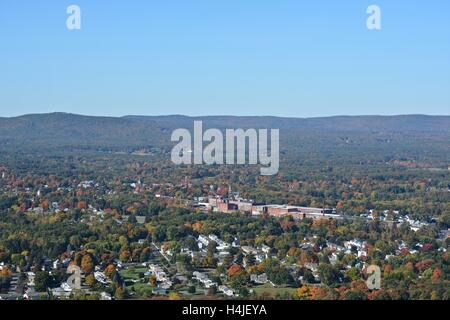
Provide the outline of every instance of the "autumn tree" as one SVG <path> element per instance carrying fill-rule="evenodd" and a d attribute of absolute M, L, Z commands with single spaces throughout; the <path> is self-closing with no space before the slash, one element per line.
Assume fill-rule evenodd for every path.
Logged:
<path fill-rule="evenodd" d="M 436 284 L 437 283 L 438 283 L 441 278 L 442 272 L 440 268 L 435 268 L 432 275 L 432 283 Z"/>
<path fill-rule="evenodd" d="M 104 272 L 107 277 L 112 280 L 114 276 L 115 272 L 116 274 L 116 269 L 114 265 L 112 264 L 108 265 L 105 269 Z"/>
<path fill-rule="evenodd" d="M 229 276 L 232 277 L 234 276 L 243 270 L 241 266 L 237 264 L 233 264 L 228 270 L 228 272 L 227 270 Z"/>
<path fill-rule="evenodd" d="M 91 274 L 94 270 L 94 263 L 92 258 L 90 254 L 87 254 L 83 256 L 81 263 L 81 267 L 82 271 L 86 274 Z"/>
<path fill-rule="evenodd" d="M 93 274 L 92 273 L 88 275 L 87 275 L 85 279 L 85 283 L 90 287 L 92 287 L 96 284 L 96 280 Z"/>

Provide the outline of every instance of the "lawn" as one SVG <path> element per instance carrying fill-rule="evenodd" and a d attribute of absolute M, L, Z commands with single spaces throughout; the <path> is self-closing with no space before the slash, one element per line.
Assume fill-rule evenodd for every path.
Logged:
<path fill-rule="evenodd" d="M 282 295 L 286 293 L 293 294 L 296 290 L 295 288 L 279 286 L 274 287 L 269 283 L 262 285 L 251 288 L 257 295 L 264 293 L 264 292 L 268 293 L 272 296 L 274 296 L 278 294 Z"/>
<path fill-rule="evenodd" d="M 148 267 L 138 266 L 136 267 L 131 267 L 128 269 L 126 269 L 120 270 L 120 274 L 123 279 L 126 280 L 140 280 L 139 273 L 145 273 L 149 271 Z"/>

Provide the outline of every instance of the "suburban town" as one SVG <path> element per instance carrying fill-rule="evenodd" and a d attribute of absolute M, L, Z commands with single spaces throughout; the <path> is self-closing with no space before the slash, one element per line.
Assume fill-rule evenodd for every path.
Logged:
<path fill-rule="evenodd" d="M 30 199 L 14 209 L 18 214 L 55 220 L 62 215 L 77 215 L 76 222 L 71 217 L 71 223 L 76 223 L 87 227 L 111 221 L 119 228 L 131 224 L 142 230 L 132 237 L 119 236 L 118 242 L 122 248 L 118 255 L 102 253 L 102 257 L 98 260 L 98 247 L 88 244 L 82 245 L 78 236 L 71 236 L 65 251 L 53 256 L 42 256 L 39 265 L 30 264 L 29 252 L 15 253 L 5 260 L 6 253 L 1 251 L 0 271 L 2 276 L 1 299 L 65 299 L 85 297 L 106 300 L 145 297 L 175 297 L 192 299 L 202 296 L 213 296 L 234 299 L 273 292 L 284 298 L 298 295 L 299 288 L 319 288 L 327 280 L 319 269 L 320 261 L 324 259 L 332 266 L 338 266 L 341 276 L 351 273 L 356 281 L 357 275 L 363 279 L 365 270 L 368 266 L 368 255 L 373 254 L 374 246 L 359 238 L 351 238 L 337 243 L 313 234 L 304 237 L 297 247 L 292 247 L 285 253 L 262 239 L 256 241 L 229 235 L 224 240 L 214 233 L 202 233 L 198 227 L 178 242 L 158 240 L 158 236 L 152 236 L 153 228 L 149 216 L 128 210 L 124 213 L 108 208 L 94 206 L 81 200 L 73 207 L 57 201 L 48 202 L 46 195 L 56 193 L 61 200 L 74 194 L 100 199 L 118 193 L 93 179 L 72 184 L 49 185 L 44 183 L 37 188 L 17 182 L 4 167 L 1 178 L 2 191 Z M 420 221 L 393 210 L 369 211 L 359 215 L 347 215 L 332 208 L 317 208 L 278 204 L 265 204 L 242 198 L 228 186 L 202 186 L 209 191 L 204 196 L 185 199 L 170 193 L 177 189 L 186 189 L 191 187 L 186 177 L 179 185 L 154 183 L 147 185 L 138 178 L 135 182 L 120 185 L 121 190 L 134 196 L 144 195 L 151 198 L 154 204 L 200 215 L 244 216 L 256 220 L 272 219 L 293 225 L 300 221 L 310 221 L 314 224 L 343 223 L 382 223 L 392 229 L 406 227 L 414 233 L 437 225 L 437 220 Z M 417 242 L 412 245 L 402 241 L 396 241 L 395 246 L 381 259 L 386 262 L 404 255 L 416 255 L 425 250 L 432 250 L 434 244 Z M 437 252 L 446 253 L 450 228 L 440 230 Z M 262 266 L 275 261 L 282 272 L 267 274 Z"/>

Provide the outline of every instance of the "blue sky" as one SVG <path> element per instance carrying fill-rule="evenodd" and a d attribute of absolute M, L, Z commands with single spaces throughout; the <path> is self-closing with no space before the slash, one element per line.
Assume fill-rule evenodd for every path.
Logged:
<path fill-rule="evenodd" d="M 450 114 L 450 0 L 341 1 L 331 0 L 302 1 L 296 0 L 133 0 L 126 1 L 86 0 L 61 1 L 45 0 L 0 0 L 0 116 L 10 116 L 58 111 L 92 115 L 120 116 L 130 114 L 152 115 L 173 114 L 200 115 L 270 115 L 299 117 L 370 114 Z M 382 9 L 382 31 L 369 31 L 366 27 L 366 8 L 373 3 Z M 82 29 L 75 31 L 66 30 L 66 9 L 71 4 L 79 5 L 82 13 Z"/>

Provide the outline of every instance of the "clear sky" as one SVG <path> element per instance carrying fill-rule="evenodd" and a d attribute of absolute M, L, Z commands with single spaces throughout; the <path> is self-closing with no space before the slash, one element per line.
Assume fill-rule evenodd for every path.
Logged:
<path fill-rule="evenodd" d="M 446 0 L 309 0 L 84 0 L 0 0 L 0 116 L 10 116 L 58 111 L 92 115 L 118 116 L 131 114 L 150 115 L 175 114 L 198 115 L 270 115 L 299 117 L 368 114 L 450 114 L 450 1 Z M 382 31 L 371 31 L 366 28 L 367 6 L 377 4 L 382 12 Z M 69 31 L 66 27 L 66 9 L 71 3 L 81 7 L 81 30 Z"/>

